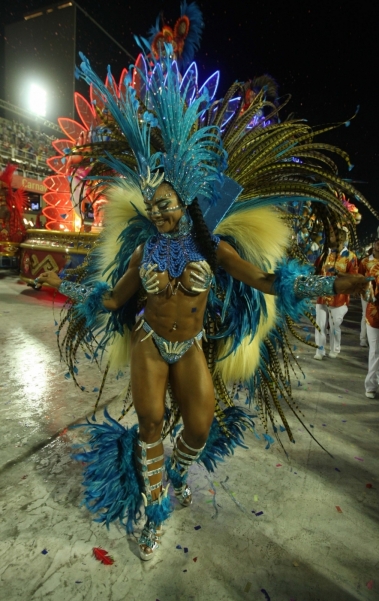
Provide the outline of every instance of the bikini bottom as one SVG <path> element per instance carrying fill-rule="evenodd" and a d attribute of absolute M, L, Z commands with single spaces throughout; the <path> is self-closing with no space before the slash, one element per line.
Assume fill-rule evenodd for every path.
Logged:
<path fill-rule="evenodd" d="M 204 333 L 203 330 L 193 338 L 180 342 L 171 342 L 160 336 L 156 333 L 144 319 L 142 319 L 136 330 L 137 331 L 142 328 L 148 334 L 142 338 L 140 342 L 146 341 L 151 336 L 163 360 L 168 364 L 172 364 L 178 361 L 192 346 L 195 343 L 199 350 L 203 350 L 199 342 L 203 337 Z"/>

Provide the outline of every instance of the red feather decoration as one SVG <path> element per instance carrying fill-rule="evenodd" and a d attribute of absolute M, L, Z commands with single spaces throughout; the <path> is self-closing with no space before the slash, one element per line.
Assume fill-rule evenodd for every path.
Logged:
<path fill-rule="evenodd" d="M 114 563 L 114 559 L 109 555 L 107 551 L 100 548 L 93 548 L 93 553 L 96 559 L 106 565 L 111 565 Z"/>

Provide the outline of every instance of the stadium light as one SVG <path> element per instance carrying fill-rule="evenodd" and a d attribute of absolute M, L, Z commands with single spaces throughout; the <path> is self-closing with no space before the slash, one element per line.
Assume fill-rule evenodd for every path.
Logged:
<path fill-rule="evenodd" d="M 39 86 L 35 84 L 31 84 L 29 92 L 29 110 L 34 113 L 45 118 L 46 114 L 46 91 Z"/>

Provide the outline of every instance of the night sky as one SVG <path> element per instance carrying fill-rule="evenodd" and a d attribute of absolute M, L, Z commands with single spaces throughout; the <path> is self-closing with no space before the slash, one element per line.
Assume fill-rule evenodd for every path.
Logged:
<path fill-rule="evenodd" d="M 338 145 L 348 151 L 355 167 L 350 174 L 340 162 L 341 174 L 361 182 L 356 185 L 379 212 L 378 140 L 379 136 L 377 97 L 379 67 L 378 30 L 377 26 L 379 13 L 378 4 L 364 0 L 359 3 L 335 0 L 315 2 L 298 1 L 274 2 L 232 0 L 227 4 L 214 0 L 198 3 L 203 12 L 205 24 L 201 48 L 197 56 L 200 82 L 216 69 L 221 69 L 221 95 L 235 79 L 245 80 L 264 73 L 270 73 L 279 83 L 281 95 L 291 94 L 292 98 L 283 115 L 293 112 L 298 117 L 306 118 L 311 125 L 344 121 L 350 118 L 360 105 L 359 113 L 348 128 L 344 127 L 322 136 L 324 141 Z M 162 8 L 167 22 L 172 25 L 179 16 L 179 0 L 124 1 L 118 0 L 80 0 L 79 4 L 134 56 L 139 53 L 132 35 L 146 35 Z M 98 74 L 105 77 L 107 63 L 111 64 L 116 81 L 123 67 L 129 65 L 130 59 L 87 19 L 78 10 L 77 31 L 77 50 L 82 50 L 87 55 Z M 53 4 L 42 0 L 15 0 L 3 16 L 3 23 L 11 23 L 22 19 L 24 13 Z M 359 207 L 365 218 L 357 231 L 361 236 L 376 228 L 376 220 Z M 0 66 L 3 72 L 3 59 Z"/>

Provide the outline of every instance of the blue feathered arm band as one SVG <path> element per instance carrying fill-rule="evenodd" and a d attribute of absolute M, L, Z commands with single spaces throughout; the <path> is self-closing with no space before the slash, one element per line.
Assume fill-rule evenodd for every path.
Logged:
<path fill-rule="evenodd" d="M 309 310 L 307 299 L 314 297 L 330 295 L 335 295 L 334 285 L 335 277 L 326 277 L 313 275 L 313 268 L 308 265 L 302 265 L 298 262 L 294 260 L 279 262 L 274 272 L 276 276 L 273 285 L 273 291 L 279 298 L 281 311 L 287 314 L 296 321 L 299 320 L 304 311 Z"/>
<path fill-rule="evenodd" d="M 93 329 L 97 324 L 97 319 L 100 314 L 107 313 L 110 311 L 105 308 L 102 302 L 104 296 L 111 288 L 106 282 L 98 282 L 91 286 L 79 284 L 66 280 L 59 285 L 59 291 L 63 294 L 76 302 L 75 308 L 78 315 L 85 318 L 87 327 Z"/>

